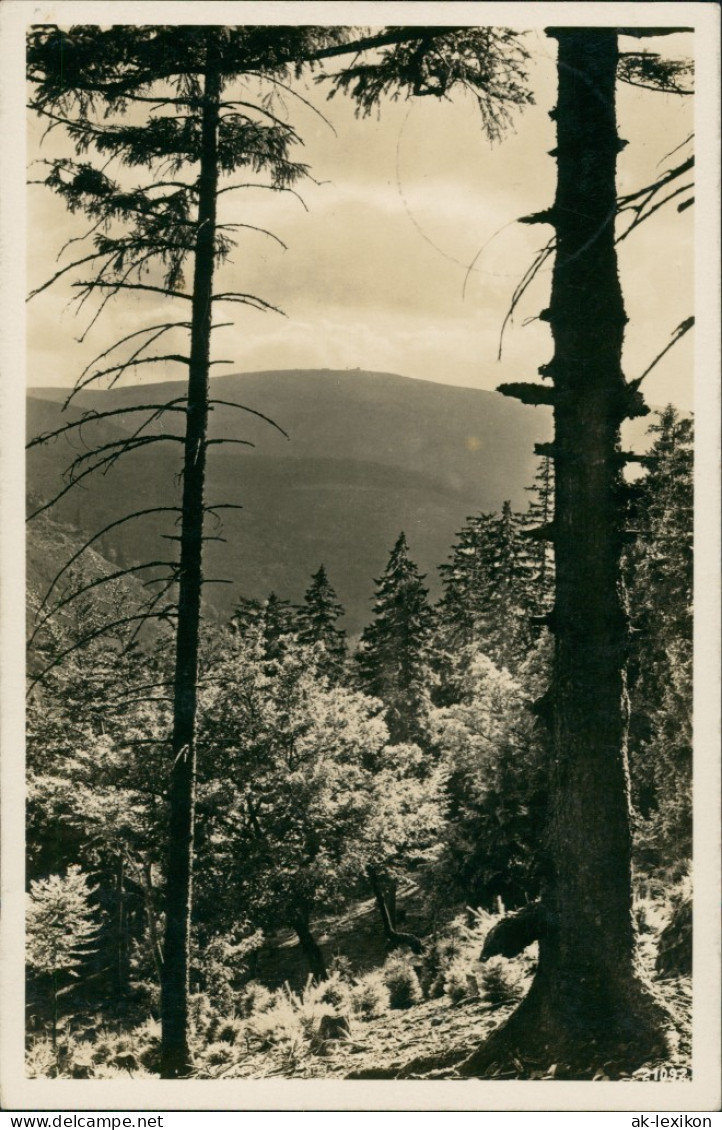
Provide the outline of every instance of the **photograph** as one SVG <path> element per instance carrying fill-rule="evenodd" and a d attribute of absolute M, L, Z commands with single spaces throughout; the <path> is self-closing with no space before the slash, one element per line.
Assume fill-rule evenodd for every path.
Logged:
<path fill-rule="evenodd" d="M 705 3 L 127 3 L 10 0 L 2 14 L 4 174 L 2 212 L 2 529 L 3 1013 L 0 1090 L 5 1109 L 581 1109 L 719 1109 L 719 822 L 719 7 Z"/>

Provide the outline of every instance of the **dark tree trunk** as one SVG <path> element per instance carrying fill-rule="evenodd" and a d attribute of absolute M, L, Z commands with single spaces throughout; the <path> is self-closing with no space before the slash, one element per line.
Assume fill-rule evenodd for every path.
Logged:
<path fill-rule="evenodd" d="M 557 125 L 557 195 L 550 220 L 556 228 L 557 245 L 549 317 L 554 339 L 554 359 L 544 370 L 554 381 L 555 516 L 552 533 L 556 560 L 554 677 L 549 698 L 552 746 L 548 845 L 550 876 L 544 895 L 545 912 L 538 972 L 529 994 L 514 1015 L 464 1065 L 464 1074 L 483 1074 L 490 1063 L 513 1054 L 545 1064 L 564 1062 L 573 1073 L 583 1073 L 611 1059 L 636 1064 L 663 1050 L 661 1010 L 636 973 L 631 888 L 629 785 L 626 752 L 627 710 L 625 680 L 627 625 L 620 576 L 622 537 L 620 426 L 625 417 L 644 412 L 620 370 L 625 318 L 614 240 L 618 140 L 615 107 L 617 39 L 614 29 L 550 30 L 559 43 Z"/>
<path fill-rule="evenodd" d="M 384 894 L 389 919 L 392 929 L 396 930 L 397 924 L 397 884 L 396 880 L 392 878 L 387 882 Z"/>
<path fill-rule="evenodd" d="M 419 938 L 412 934 L 397 931 L 389 906 L 387 896 L 375 868 L 367 867 L 367 875 L 380 915 L 388 950 L 396 949 L 404 945 L 408 946 L 416 954 L 421 954 L 423 950 L 423 944 Z M 392 888 L 395 910 L 395 883 Z"/>
<path fill-rule="evenodd" d="M 299 917 L 294 921 L 293 926 L 298 936 L 301 948 L 308 963 L 309 970 L 315 982 L 319 983 L 328 979 L 328 974 L 323 954 L 321 949 L 311 933 L 308 918 Z"/>
<path fill-rule="evenodd" d="M 159 984 L 162 983 L 163 952 L 159 939 L 157 927 L 151 864 L 145 861 L 142 870 L 142 883 L 144 903 L 152 958 Z"/>
<path fill-rule="evenodd" d="M 170 1079 L 187 1075 L 192 1066 L 188 1038 L 188 995 L 195 793 L 197 674 L 202 577 L 202 559 L 209 364 L 218 172 L 217 167 L 217 142 L 219 111 L 220 73 L 213 42 L 209 37 L 204 85 L 198 210 L 191 323 L 191 339 L 184 460 L 178 618 L 176 644 L 171 777 L 169 795 L 170 819 L 166 898 L 166 923 L 162 978 L 162 1030 L 161 1077 Z"/>
<path fill-rule="evenodd" d="M 116 905 L 114 974 L 115 990 L 117 995 L 123 995 L 127 993 L 129 985 L 128 925 L 128 920 L 125 896 L 125 861 L 122 855 L 118 858 L 116 881 Z"/>

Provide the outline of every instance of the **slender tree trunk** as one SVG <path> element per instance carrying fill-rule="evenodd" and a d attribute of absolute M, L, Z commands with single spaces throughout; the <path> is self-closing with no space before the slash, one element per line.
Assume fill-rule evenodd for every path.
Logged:
<path fill-rule="evenodd" d="M 381 918 L 388 949 L 392 950 L 406 944 L 415 953 L 420 955 L 423 951 L 423 943 L 415 934 L 397 931 L 386 894 L 379 878 L 378 873 L 374 867 L 367 867 L 367 875 Z M 395 882 L 392 888 L 395 910 Z"/>
<path fill-rule="evenodd" d="M 154 895 L 151 864 L 144 861 L 142 868 L 142 883 L 145 909 L 150 941 L 151 953 L 159 984 L 161 984 L 162 980 L 163 953 L 158 934 L 153 893 Z"/>
<path fill-rule="evenodd" d="M 127 911 L 125 903 L 125 860 L 123 854 L 118 858 L 116 884 L 116 903 L 114 981 L 116 993 L 120 995 L 127 993 L 129 978 L 128 949 L 128 930 Z"/>
<path fill-rule="evenodd" d="M 208 42 L 203 100 L 199 194 L 191 325 L 191 341 L 184 458 L 178 620 L 177 624 L 171 778 L 169 795 L 170 819 L 166 898 L 166 923 L 162 983 L 162 1031 L 161 1076 L 168 1079 L 187 1075 L 192 1066 L 188 1038 L 188 1000 L 196 755 L 197 672 L 202 581 L 202 558 L 209 365 L 218 172 L 217 167 L 220 73 L 211 31 Z"/>
<path fill-rule="evenodd" d="M 300 916 L 292 924 L 297 934 L 303 952 L 314 980 L 317 984 L 328 979 L 328 973 L 322 951 L 311 932 L 308 919 Z"/>
<path fill-rule="evenodd" d="M 386 900 L 385 895 L 376 871 L 372 866 L 367 869 L 367 874 L 369 881 L 382 922 L 384 934 L 388 944 L 392 941 L 394 931 L 394 927 Z"/>
<path fill-rule="evenodd" d="M 58 983 L 57 972 L 54 970 L 52 974 L 52 1045 L 55 1052 L 57 1047 L 58 1013 Z"/>
<path fill-rule="evenodd" d="M 388 882 L 384 894 L 385 900 L 392 929 L 396 930 L 397 924 L 397 881 L 392 877 Z"/>
<path fill-rule="evenodd" d="M 582 1074 L 612 1059 L 635 1064 L 663 1051 L 661 1009 L 636 973 L 632 912 L 630 808 L 626 750 L 627 710 L 625 679 L 627 624 L 621 588 L 620 556 L 622 545 L 620 426 L 624 418 L 644 411 L 622 375 L 621 356 L 625 319 L 614 241 L 616 155 L 619 149 L 615 108 L 617 41 L 614 29 L 550 30 L 559 41 L 557 125 L 558 189 L 551 219 L 556 229 L 557 245 L 549 317 L 556 351 L 545 372 L 553 377 L 555 485 L 555 654 L 550 701 L 552 754 L 548 848 L 551 877 L 545 891 L 538 972 L 528 996 L 512 1017 L 464 1065 L 464 1074 L 480 1074 L 506 1051 L 546 1064 L 564 1062 L 572 1073 Z"/>

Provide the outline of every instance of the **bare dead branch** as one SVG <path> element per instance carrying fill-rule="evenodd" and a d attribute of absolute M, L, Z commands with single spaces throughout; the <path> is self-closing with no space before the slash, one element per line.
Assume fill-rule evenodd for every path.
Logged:
<path fill-rule="evenodd" d="M 187 365 L 190 364 L 190 358 L 184 355 L 176 354 L 168 354 L 164 355 L 158 355 L 147 358 L 135 359 L 131 362 L 126 362 L 105 368 L 94 373 L 92 379 L 94 380 L 99 379 L 112 373 L 118 374 L 128 368 L 151 363 L 162 362 L 170 362 Z M 117 375 L 112 383 L 119 379 Z"/>
<path fill-rule="evenodd" d="M 113 454 L 101 460 L 96 464 L 80 473 L 48 502 L 39 507 L 28 517 L 28 521 L 49 509 L 90 474 L 99 469 L 115 458 Z M 171 439 L 183 443 L 182 437 L 169 437 L 158 436 L 154 437 L 144 437 L 140 440 L 136 441 L 134 446 L 126 450 L 132 450 L 136 446 L 141 446 L 146 443 L 153 442 L 163 439 Z"/>
<path fill-rule="evenodd" d="M 177 573 L 169 579 L 167 583 L 153 598 L 148 604 L 146 612 L 146 619 L 139 622 L 131 634 L 122 653 L 126 656 L 134 644 L 147 619 L 147 615 L 153 615 L 152 611 L 159 602 L 178 581 Z M 172 608 L 177 608 L 177 605 L 171 605 Z"/>
<path fill-rule="evenodd" d="M 287 439 L 291 439 L 286 431 L 272 419 L 259 411 L 236 402 L 219 399 L 214 399 L 209 400 L 209 406 L 219 405 L 232 407 L 253 415 L 261 419 L 267 423 L 282 434 Z"/>
<path fill-rule="evenodd" d="M 256 445 L 250 441 L 234 438 L 213 438 L 205 441 L 205 446 L 209 447 L 213 445 L 228 444 L 240 445 L 255 448 Z"/>
<path fill-rule="evenodd" d="M 167 297 L 179 297 L 187 300 L 192 301 L 192 295 L 186 293 L 146 284 L 138 284 L 115 282 L 93 281 L 86 280 L 72 285 L 77 288 L 87 288 L 91 290 L 96 287 L 109 288 L 116 290 L 122 289 L 139 290 L 148 292 L 159 293 Z"/>
<path fill-rule="evenodd" d="M 122 345 L 131 340 L 143 334 L 159 331 L 166 332 L 173 328 L 183 328 L 190 329 L 191 323 L 187 321 L 177 321 L 158 324 L 135 331 L 116 341 L 115 343 L 99 354 L 89 362 L 81 373 L 79 379 L 82 379 L 92 367 Z"/>
<path fill-rule="evenodd" d="M 692 329 L 695 323 L 695 316 L 690 316 L 682 321 L 675 330 L 671 336 L 670 340 L 667 344 L 646 368 L 640 377 L 636 378 L 634 382 L 635 386 L 639 385 L 658 363 L 675 344 Z"/>
<path fill-rule="evenodd" d="M 662 208 L 665 204 L 674 199 L 683 193 L 692 190 L 694 186 L 693 181 L 677 188 L 650 207 L 646 207 L 646 202 L 637 209 L 631 209 L 636 212 L 635 217 L 626 230 L 617 238 L 616 242 L 619 243 L 625 239 L 641 224 Z M 693 202 L 693 198 L 678 206 L 678 211 L 690 206 Z"/>
<path fill-rule="evenodd" d="M 104 452 L 111 450 L 114 454 L 108 458 L 114 459 L 119 447 L 122 454 L 148 444 L 167 441 L 184 443 L 184 436 L 169 435 L 165 433 L 151 436 L 129 436 L 100 445 L 87 452 L 80 453 L 66 469 L 65 474 L 75 482 L 74 471 L 89 459 L 95 458 Z M 107 460 L 103 459 L 96 464 L 96 468 L 106 464 Z"/>
<path fill-rule="evenodd" d="M 277 313 L 285 317 L 287 316 L 284 311 L 277 307 L 256 296 L 239 292 L 220 292 L 212 296 L 212 301 L 223 301 L 236 302 L 248 305 L 261 311 L 269 311 Z"/>
<path fill-rule="evenodd" d="M 163 405 L 133 405 L 121 408 L 100 412 L 94 409 L 86 410 L 78 420 L 70 422 L 55 430 L 38 435 L 26 444 L 26 451 L 45 443 L 75 429 L 81 429 L 86 424 L 105 419 L 134 412 L 147 411 L 154 411 L 156 415 L 168 411 L 185 412 L 184 408 L 177 407 L 175 401 L 170 401 Z"/>
<path fill-rule="evenodd" d="M 554 251 L 556 246 L 556 239 L 554 236 L 547 244 L 538 251 L 535 258 L 516 287 L 512 297 L 510 305 L 503 322 L 500 334 L 498 354 L 498 360 L 501 360 L 503 339 L 506 328 L 512 319 L 515 311 L 524 294 L 544 264 Z"/>
<path fill-rule="evenodd" d="M 666 172 L 657 180 L 632 193 L 626 194 L 619 198 L 620 211 L 624 209 L 634 201 L 648 196 L 652 196 L 665 187 L 669 182 L 682 176 L 693 168 L 695 164 L 695 158 L 692 156 L 685 161 Z M 676 150 L 672 150 L 667 156 L 671 156 Z M 686 141 L 680 144 L 686 145 Z"/>
<path fill-rule="evenodd" d="M 105 251 L 103 252 L 96 252 L 68 264 L 59 270 L 40 286 L 31 291 L 25 301 L 29 301 L 34 297 L 47 289 L 59 278 L 74 268 L 91 261 L 104 257 L 109 259 L 116 255 L 114 251 Z"/>
<path fill-rule="evenodd" d="M 120 366 L 114 367 L 117 371 L 113 383 L 117 382 L 126 370 L 134 365 L 140 354 L 162 336 L 164 330 L 161 329 L 146 341 L 140 344 Z M 99 374 L 93 373 L 89 376 L 84 375 L 79 378 L 70 394 L 67 398 L 63 407 L 65 408 L 69 405 L 73 398 L 102 375 L 102 370 Z M 88 372 L 86 367 L 84 374 Z"/>

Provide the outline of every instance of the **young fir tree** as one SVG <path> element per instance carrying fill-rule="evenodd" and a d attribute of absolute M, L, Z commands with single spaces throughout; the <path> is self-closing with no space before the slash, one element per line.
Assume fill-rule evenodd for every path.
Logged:
<path fill-rule="evenodd" d="M 347 652 L 345 632 L 336 625 L 346 612 L 339 602 L 335 591 L 329 582 L 324 565 L 322 564 L 312 578 L 311 584 L 305 594 L 304 603 L 296 611 L 296 633 L 300 644 L 323 644 L 324 656 L 319 662 L 319 669 L 333 681 L 339 681 L 344 670 Z"/>
<path fill-rule="evenodd" d="M 383 576 L 376 581 L 377 587 L 373 621 L 363 632 L 356 657 L 362 687 L 370 695 L 380 698 L 386 707 L 386 720 L 392 742 L 411 742 L 425 738 L 429 698 L 430 670 L 429 664 L 433 614 L 427 602 L 428 591 L 423 584 L 424 577 L 409 557 L 406 539 L 402 531 L 392 551 Z"/>
<path fill-rule="evenodd" d="M 255 598 L 241 596 L 230 618 L 230 624 L 233 630 L 243 637 L 250 631 L 259 627 L 263 616 L 263 603 Z"/>
<path fill-rule="evenodd" d="M 534 604 L 532 567 L 523 533 L 524 519 L 512 511 L 510 503 L 505 501 L 501 514 L 483 514 L 468 520 L 466 526 L 460 531 L 449 562 L 440 567 L 444 589 L 440 605 L 440 632 L 444 646 L 451 652 L 473 644 L 500 666 L 515 670 L 527 653 L 531 642 L 530 617 Z"/>
<path fill-rule="evenodd" d="M 78 865 L 70 865 L 64 875 L 57 874 L 31 882 L 26 918 L 27 940 L 27 960 L 29 967 L 39 974 L 49 977 L 52 985 L 52 1036 L 54 1045 L 57 1037 L 58 994 L 63 976 L 75 977 L 94 949 L 99 927 L 95 911 L 90 902 L 94 892 L 87 877 Z"/>
<path fill-rule="evenodd" d="M 539 536 L 539 531 L 547 532 L 553 521 L 554 509 L 554 461 L 549 455 L 541 455 L 534 483 L 525 489 L 531 494 L 528 506 L 523 518 L 523 525 L 527 533 L 528 548 L 527 554 L 531 572 L 531 587 L 535 613 L 540 616 L 553 604 L 554 556 L 547 536 Z"/>
<path fill-rule="evenodd" d="M 263 605 L 260 621 L 261 636 L 265 658 L 269 662 L 275 662 L 282 658 L 286 650 L 286 646 L 294 631 L 294 620 L 290 602 L 279 597 L 275 592 L 271 592 Z"/>

